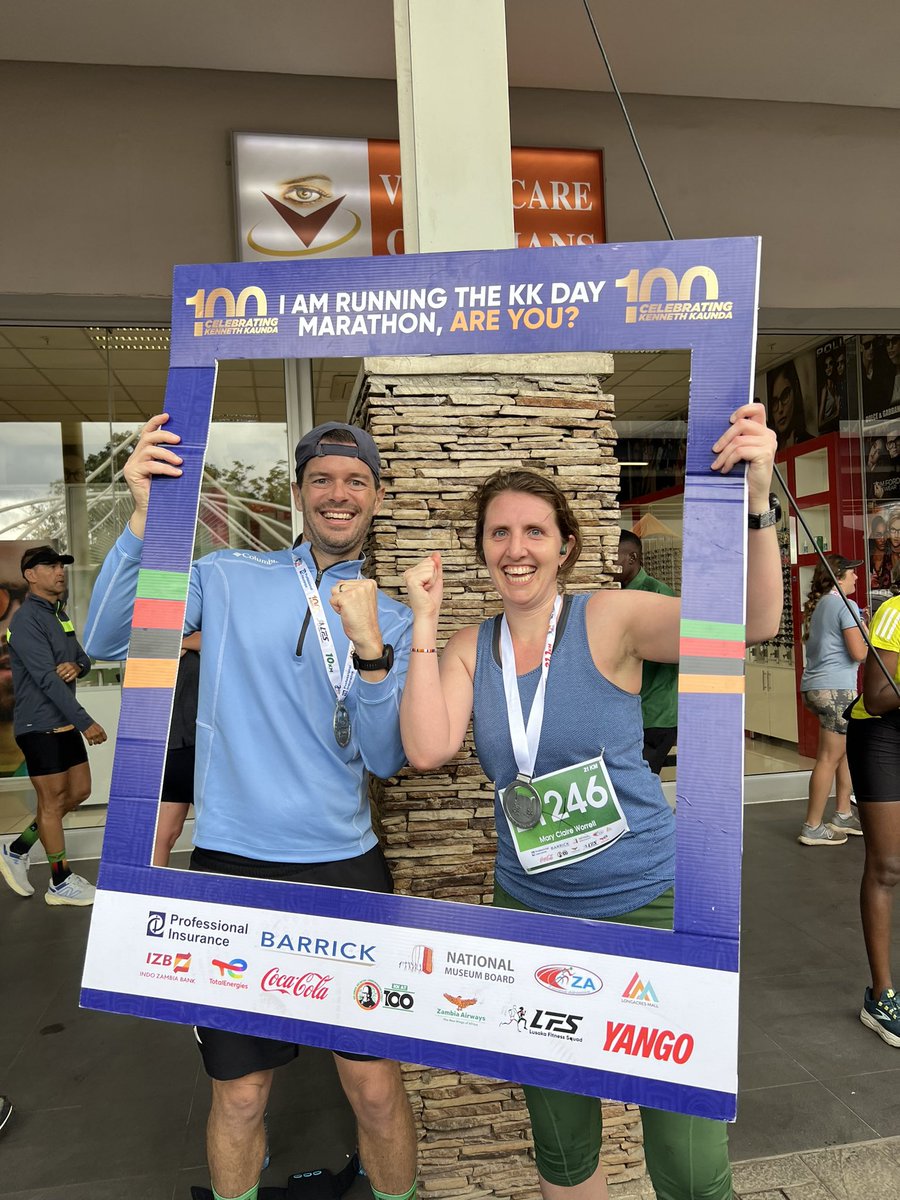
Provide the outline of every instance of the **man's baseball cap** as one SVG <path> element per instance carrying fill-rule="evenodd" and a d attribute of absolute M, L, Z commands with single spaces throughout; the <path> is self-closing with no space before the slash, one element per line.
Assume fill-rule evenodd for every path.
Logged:
<path fill-rule="evenodd" d="M 372 472 L 376 485 L 380 485 L 381 461 L 377 447 L 371 435 L 359 427 L 339 422 L 329 422 L 317 426 L 303 436 L 297 445 L 295 452 L 296 476 L 299 482 L 304 466 L 313 458 L 337 455 L 358 458 L 367 465 Z M 340 430 L 353 438 L 353 444 L 330 440 L 328 435 Z"/>
<path fill-rule="evenodd" d="M 26 550 L 22 557 L 20 568 L 24 579 L 25 571 L 41 565 L 54 565 L 58 563 L 69 565 L 75 562 L 73 556 L 61 554 L 49 545 L 43 545 Z"/>

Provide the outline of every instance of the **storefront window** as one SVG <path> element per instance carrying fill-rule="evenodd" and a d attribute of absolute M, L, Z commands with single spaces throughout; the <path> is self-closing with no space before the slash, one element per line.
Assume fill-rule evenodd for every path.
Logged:
<path fill-rule="evenodd" d="M 69 571 L 68 609 L 78 632 L 83 631 L 92 585 L 104 558 L 126 522 L 132 505 L 121 471 L 147 417 L 163 410 L 169 358 L 167 329 L 18 327 L 0 327 L 0 615 L 0 634 L 5 632 L 23 585 L 19 565 L 25 547 L 47 542 L 76 559 Z M 292 543 L 284 373 L 281 361 L 246 361 L 220 364 L 195 542 L 195 556 L 224 547 L 263 549 L 282 547 Z M 79 686 L 97 690 L 84 705 L 109 731 L 116 729 L 120 664 L 100 664 Z M 0 780 L 11 777 L 22 763 L 11 736 L 11 690 L 5 654 L 0 649 Z M 95 800 L 104 804 L 114 744 L 113 739 L 92 755 Z"/>

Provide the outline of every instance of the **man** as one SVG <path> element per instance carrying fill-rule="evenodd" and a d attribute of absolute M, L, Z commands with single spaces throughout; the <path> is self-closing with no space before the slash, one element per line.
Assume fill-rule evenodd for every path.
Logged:
<path fill-rule="evenodd" d="M 84 907 L 93 903 L 95 889 L 88 881 L 71 871 L 67 861 L 62 820 L 90 796 L 91 778 L 84 741 L 97 746 L 106 740 L 105 732 L 76 701 L 76 679 L 90 669 L 91 661 L 76 640 L 73 626 L 61 604 L 67 591 L 65 566 L 74 562 L 72 555 L 60 555 L 52 546 L 45 545 L 28 549 L 21 559 L 21 570 L 28 587 L 28 595 L 12 619 L 6 634 L 14 695 L 14 732 L 37 796 L 37 820 L 10 843 L 0 844 L 0 871 L 9 886 L 21 896 L 31 896 L 35 889 L 28 879 L 29 853 L 34 843 L 40 839 L 50 864 L 52 877 L 44 899 L 48 905 Z"/>
<path fill-rule="evenodd" d="M 659 774 L 676 740 L 677 732 L 677 664 L 645 662 L 643 666 L 641 701 L 644 729 L 643 755 L 654 773 Z M 618 577 L 622 588 L 648 591 L 673 596 L 672 588 L 642 570 L 642 540 L 631 531 L 621 530 L 618 552 Z"/>
<path fill-rule="evenodd" d="M 379 593 L 374 581 L 361 578 L 361 549 L 372 520 L 382 505 L 381 464 L 374 440 L 360 428 L 329 422 L 304 435 L 295 451 L 294 503 L 303 514 L 304 540 L 292 549 L 273 552 L 219 551 L 193 564 L 185 617 L 185 632 L 202 628 L 205 650 L 201 657 L 196 754 L 194 870 L 391 892 L 392 880 L 371 826 L 367 790 L 368 773 L 388 778 L 405 763 L 399 733 L 399 700 L 409 655 L 412 616 L 406 607 Z M 196 1033 L 213 1092 L 206 1141 L 213 1193 L 217 1200 L 256 1200 L 265 1142 L 263 1118 L 275 1068 L 297 1057 L 296 1045 L 203 1028 Z M 152 477 L 180 476 L 179 437 L 166 429 L 167 414 L 149 420 L 123 473 L 134 500 L 134 515 L 104 564 L 93 593 L 86 642 L 95 654 L 113 658 L 125 657 Z M 416 1195 L 415 1129 L 397 1063 L 338 1052 L 335 1065 L 357 1118 L 360 1154 L 376 1198 L 410 1200 Z"/>

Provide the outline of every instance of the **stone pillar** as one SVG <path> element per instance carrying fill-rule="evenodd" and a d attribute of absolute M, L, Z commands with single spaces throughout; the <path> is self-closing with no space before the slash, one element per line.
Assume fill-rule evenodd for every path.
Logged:
<path fill-rule="evenodd" d="M 610 583 L 618 545 L 618 465 L 614 455 L 613 402 L 601 386 L 614 367 L 609 354 L 365 359 L 364 381 L 351 419 L 371 431 L 382 455 L 387 498 L 367 548 L 380 586 L 403 599 L 403 572 L 430 551 L 441 550 L 446 590 L 438 646 L 461 626 L 475 624 L 500 608 L 486 571 L 475 558 L 467 498 L 478 481 L 500 467 L 525 466 L 554 476 L 572 501 L 584 532 L 584 550 L 567 587 L 583 591 Z M 478 904 L 490 902 L 495 841 L 492 789 L 483 776 L 469 738 L 458 756 L 440 772 L 420 774 L 408 769 L 375 791 L 376 821 L 400 893 Z M 537 1194 L 528 1118 L 518 1087 L 431 1068 L 407 1067 L 404 1074 L 420 1126 L 421 1195 L 428 1200 L 533 1199 Z M 644 1175 L 639 1114 L 634 1107 L 604 1105 L 605 1159 L 612 1184 Z"/>

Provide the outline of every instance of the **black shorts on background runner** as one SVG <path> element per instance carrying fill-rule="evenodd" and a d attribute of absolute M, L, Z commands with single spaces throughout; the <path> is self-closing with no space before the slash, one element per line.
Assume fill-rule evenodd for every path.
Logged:
<path fill-rule="evenodd" d="M 24 755 L 29 777 L 37 777 L 66 772 L 73 767 L 86 762 L 88 757 L 85 742 L 80 732 L 74 728 L 60 733 L 48 732 L 31 732 L 18 735 L 14 739 Z"/>
<path fill-rule="evenodd" d="M 321 863 L 292 863 L 266 862 L 196 847 L 192 853 L 190 868 L 200 872 L 339 887 L 390 894 L 394 890 L 392 877 L 380 846 L 376 846 L 364 854 L 352 859 Z M 251 1073 L 283 1066 L 298 1056 L 299 1044 L 205 1027 L 194 1027 L 206 1073 L 210 1078 L 222 1081 L 240 1078 Z M 378 1056 L 333 1051 L 341 1058 L 358 1061 L 374 1061 Z"/>

